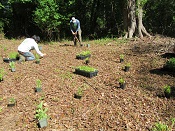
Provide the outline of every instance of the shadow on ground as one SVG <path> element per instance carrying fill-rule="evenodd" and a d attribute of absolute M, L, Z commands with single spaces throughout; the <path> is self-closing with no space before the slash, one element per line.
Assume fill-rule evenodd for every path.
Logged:
<path fill-rule="evenodd" d="M 173 53 L 165 53 L 160 56 L 163 58 L 169 58 L 167 59 L 175 57 L 175 54 Z"/>

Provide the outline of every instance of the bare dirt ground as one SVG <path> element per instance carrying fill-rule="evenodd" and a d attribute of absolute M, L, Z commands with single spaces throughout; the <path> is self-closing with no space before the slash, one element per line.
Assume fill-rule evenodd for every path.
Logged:
<path fill-rule="evenodd" d="M 84 42 L 84 44 L 90 43 L 90 47 L 74 47 L 71 42 L 68 43 L 42 44 L 42 52 L 47 53 L 46 57 L 41 59 L 41 63 L 37 64 L 32 61 L 28 61 L 20 64 L 16 62 L 16 72 L 10 72 L 8 63 L 4 63 L 2 57 L 7 57 L 10 51 L 16 51 L 18 46 L 22 40 L 14 40 L 0 39 L 0 50 L 1 54 L 0 63 L 0 68 L 4 69 L 6 73 L 4 77 L 4 81 L 0 82 L 0 131 L 57 131 L 113 131 L 111 130 L 121 131 L 125 130 L 130 131 L 149 131 L 155 123 L 160 121 L 170 126 L 170 119 L 175 117 L 175 98 L 174 94 L 170 99 L 165 98 L 163 92 L 163 86 L 166 85 L 175 86 L 175 76 L 173 72 L 167 72 L 162 70 L 163 66 L 169 58 L 166 53 L 171 53 L 170 49 L 175 43 L 175 39 L 157 36 L 151 39 L 145 38 L 142 40 L 134 40 L 123 42 L 117 39 L 103 44 L 97 44 L 93 41 Z M 74 73 L 76 66 L 85 65 L 85 61 L 76 59 L 76 54 L 86 50 L 91 50 L 91 56 L 89 65 L 99 70 L 98 75 L 92 78 L 87 78 Z M 35 118 L 36 107 L 42 100 L 48 109 L 48 126 L 43 128 L 38 128 Z M 36 86 L 36 79 L 40 79 L 42 82 L 42 92 L 37 93 L 33 90 Z M 17 101 L 16 107 L 7 107 L 7 102 L 9 97 L 14 97 Z M 80 100 L 73 97 L 79 87 L 83 88 L 84 94 Z M 122 77 L 126 80 L 127 84 L 125 89 L 119 89 L 118 79 Z M 124 72 L 123 67 L 126 62 L 131 62 L 131 68 L 129 72 Z M 125 54 L 125 63 L 120 63 L 119 61 L 119 54 Z"/>

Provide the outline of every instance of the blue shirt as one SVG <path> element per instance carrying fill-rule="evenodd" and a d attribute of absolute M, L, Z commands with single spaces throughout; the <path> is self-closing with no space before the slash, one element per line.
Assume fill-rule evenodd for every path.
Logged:
<path fill-rule="evenodd" d="M 80 30 L 80 22 L 77 18 L 76 20 L 75 18 L 76 22 L 73 22 L 71 19 L 70 24 L 70 30 L 73 32 L 78 32 L 76 31 Z"/>

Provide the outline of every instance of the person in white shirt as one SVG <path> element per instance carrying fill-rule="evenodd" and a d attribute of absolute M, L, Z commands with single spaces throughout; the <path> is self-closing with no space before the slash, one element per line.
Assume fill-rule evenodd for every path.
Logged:
<path fill-rule="evenodd" d="M 46 54 L 41 52 L 38 47 L 37 41 L 38 42 L 40 41 L 40 37 L 35 35 L 33 36 L 31 37 L 33 38 L 27 38 L 18 46 L 18 50 L 19 54 L 23 56 L 23 58 L 24 56 L 26 61 L 30 61 L 35 60 L 35 56 L 34 55 L 31 51 L 33 49 L 37 50 L 36 51 L 40 56 L 41 57 L 45 56 Z M 21 59 L 18 61 L 22 61 Z"/>

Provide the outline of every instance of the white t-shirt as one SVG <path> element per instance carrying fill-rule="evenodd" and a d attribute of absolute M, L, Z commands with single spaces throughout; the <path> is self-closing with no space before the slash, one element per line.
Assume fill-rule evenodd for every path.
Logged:
<path fill-rule="evenodd" d="M 34 39 L 30 38 L 26 38 L 18 47 L 18 51 L 24 52 L 28 52 L 32 49 L 35 49 L 37 53 L 41 56 L 43 56 L 43 53 L 41 53 L 38 47 L 38 45 L 35 41 Z"/>

